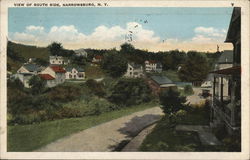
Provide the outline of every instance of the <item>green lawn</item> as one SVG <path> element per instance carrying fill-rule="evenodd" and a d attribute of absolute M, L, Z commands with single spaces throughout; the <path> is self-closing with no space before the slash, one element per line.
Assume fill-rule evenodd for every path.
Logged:
<path fill-rule="evenodd" d="M 203 146 L 201 146 L 198 136 L 196 132 L 185 132 L 175 131 L 175 125 L 170 123 L 167 117 L 164 117 L 156 126 L 151 134 L 148 135 L 140 147 L 141 152 L 142 151 L 203 151 L 208 149 L 207 147 Z M 209 113 L 206 108 L 198 108 L 191 110 L 177 123 L 180 124 L 204 125 L 209 125 Z M 211 148 L 208 150 L 216 150 L 216 148 Z"/>
<path fill-rule="evenodd" d="M 128 115 L 134 112 L 140 111 L 158 105 L 154 102 L 150 102 L 152 103 L 143 104 L 122 109 L 110 112 L 104 113 L 100 115 L 96 116 L 88 116 L 81 118 L 74 118 L 66 119 L 51 121 L 43 122 L 39 124 L 26 125 L 8 126 L 8 152 L 21 151 L 31 151 L 39 148 L 51 142 L 68 135 L 97 125 L 123 116 Z"/>

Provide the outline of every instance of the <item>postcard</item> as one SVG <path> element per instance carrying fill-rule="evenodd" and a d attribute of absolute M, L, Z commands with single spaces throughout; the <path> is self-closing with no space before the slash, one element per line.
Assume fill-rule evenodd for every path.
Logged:
<path fill-rule="evenodd" d="M 29 1 L 18 0 L 12 1 L 2 0 L 1 5 L 1 79 L 0 83 L 1 91 L 1 152 L 0 157 L 4 159 L 241 159 L 249 159 L 249 57 L 249 1 L 244 0 L 238 1 L 233 0 L 209 1 L 142 0 L 136 1 L 110 0 L 90 1 L 86 0 L 44 1 L 35 0 Z"/>

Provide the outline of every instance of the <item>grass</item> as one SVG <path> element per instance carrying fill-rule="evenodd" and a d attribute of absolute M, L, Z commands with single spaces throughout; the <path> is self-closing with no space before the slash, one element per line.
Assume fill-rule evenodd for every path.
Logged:
<path fill-rule="evenodd" d="M 199 140 L 198 136 L 196 132 L 182 132 L 178 131 L 178 133 L 175 129 L 175 125 L 170 123 L 168 118 L 166 115 L 165 117 L 161 119 L 154 129 L 146 138 L 143 142 L 139 149 L 142 151 L 207 151 L 211 150 L 215 151 L 220 150 L 217 148 L 205 146 L 202 146 Z M 189 111 L 187 113 L 178 123 L 179 124 L 206 125 L 210 124 L 209 123 L 209 115 L 207 110 L 203 107 L 204 108 L 196 108 Z"/>
<path fill-rule="evenodd" d="M 27 125 L 8 126 L 8 136 L 7 140 L 8 142 L 7 146 L 8 152 L 31 151 L 39 148 L 56 140 L 69 135 L 76 132 L 89 128 L 108 121 L 139 111 L 152 107 L 156 105 L 156 103 L 152 102 L 151 103 L 143 104 L 126 108 L 114 111 L 101 114 L 97 116 L 88 116 L 80 118 L 72 118 L 52 121 L 48 121 L 37 124 Z"/>
<path fill-rule="evenodd" d="M 86 66 L 85 70 L 86 78 L 88 79 L 92 79 L 101 78 L 105 76 L 104 72 L 103 72 L 99 66 L 94 66 L 88 65 L 90 66 Z"/>

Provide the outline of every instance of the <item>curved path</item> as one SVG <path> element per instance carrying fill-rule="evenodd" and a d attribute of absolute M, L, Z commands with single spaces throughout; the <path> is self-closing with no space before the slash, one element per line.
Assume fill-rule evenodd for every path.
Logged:
<path fill-rule="evenodd" d="M 136 112 L 130 115 L 126 116 L 107 122 L 85 130 L 79 132 L 63 138 L 49 144 L 45 146 L 40 149 L 36 150 L 36 152 L 86 152 L 96 151 L 94 152 L 112 151 L 122 142 L 131 140 L 135 136 L 146 127 L 154 123 L 160 119 L 163 114 L 161 109 L 158 106 L 153 108 L 147 109 L 143 111 Z"/>

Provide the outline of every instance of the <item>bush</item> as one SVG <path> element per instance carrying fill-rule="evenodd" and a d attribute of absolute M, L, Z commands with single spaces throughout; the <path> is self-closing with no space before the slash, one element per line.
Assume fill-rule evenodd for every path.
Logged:
<path fill-rule="evenodd" d="M 179 92 L 175 89 L 170 88 L 169 90 L 166 90 L 160 93 L 159 97 L 161 105 L 162 105 L 163 112 L 170 115 L 174 114 L 181 109 L 183 109 L 185 105 L 186 99 L 186 97 L 182 96 L 180 96 L 180 92 Z"/>
<path fill-rule="evenodd" d="M 184 88 L 184 94 L 189 95 L 194 94 L 194 93 L 193 89 L 191 85 L 186 85 Z"/>
<path fill-rule="evenodd" d="M 96 95 L 100 97 L 104 97 L 106 93 L 105 94 L 104 87 L 103 83 L 95 81 L 94 79 L 90 79 L 86 81 L 86 84 L 87 86 L 91 91 L 92 92 Z"/>
<path fill-rule="evenodd" d="M 127 106 L 144 103 L 145 102 L 149 102 L 151 99 L 151 91 L 147 84 L 145 83 L 143 79 L 120 79 L 113 88 L 112 91 L 111 95 L 107 98 L 111 101 L 110 102 L 114 103 L 118 105 Z"/>

